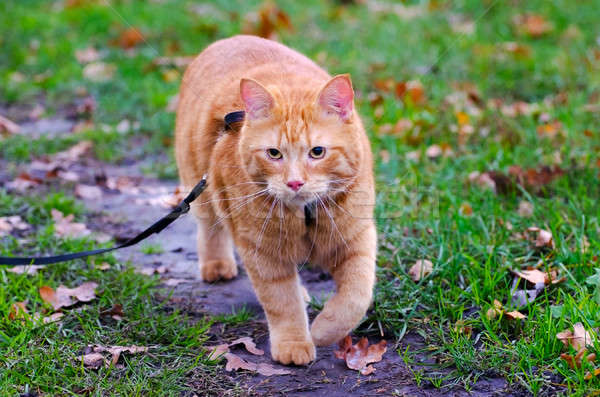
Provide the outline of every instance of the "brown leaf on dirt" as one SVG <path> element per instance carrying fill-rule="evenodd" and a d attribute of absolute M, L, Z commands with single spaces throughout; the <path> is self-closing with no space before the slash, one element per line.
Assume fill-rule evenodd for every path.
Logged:
<path fill-rule="evenodd" d="M 6 271 L 17 274 L 22 274 L 33 275 L 37 274 L 38 270 L 46 268 L 44 267 L 46 266 L 38 265 L 29 265 L 25 266 L 17 266 L 10 268 L 6 269 Z"/>
<path fill-rule="evenodd" d="M 210 347 L 211 351 L 210 356 L 215 358 L 229 352 L 229 348 L 233 346 L 243 344 L 247 351 L 257 356 L 261 356 L 266 353 L 262 350 L 256 347 L 256 343 L 248 336 L 244 336 L 233 341 L 229 343 L 226 343 L 212 347 Z"/>
<path fill-rule="evenodd" d="M 19 125 L 15 123 L 7 118 L 0 115 L 0 136 L 4 136 L 13 135 L 19 133 L 20 129 Z"/>
<path fill-rule="evenodd" d="M 10 320 L 23 319 L 28 315 L 28 312 L 26 307 L 27 301 L 22 301 L 24 302 L 16 302 L 12 304 L 8 317 Z"/>
<path fill-rule="evenodd" d="M 86 155 L 90 152 L 93 147 L 93 142 L 89 141 L 81 141 L 68 149 L 64 151 L 56 153 L 53 157 L 54 160 L 68 161 L 73 162 L 79 160 L 82 156 Z"/>
<path fill-rule="evenodd" d="M 102 197 L 102 190 L 97 186 L 91 185 L 77 184 L 74 191 L 76 196 L 80 198 L 85 199 L 91 200 L 98 199 Z"/>
<path fill-rule="evenodd" d="M 291 374 L 291 371 L 281 368 L 277 368 L 270 364 L 264 363 L 254 363 L 248 362 L 236 355 L 232 353 L 225 353 L 224 357 L 226 358 L 227 362 L 225 370 L 230 371 L 239 369 L 243 369 L 251 371 L 256 372 L 265 376 L 280 375 L 284 375 Z"/>
<path fill-rule="evenodd" d="M 75 288 L 68 288 L 62 285 L 55 290 L 47 286 L 43 286 L 39 288 L 40 297 L 46 302 L 52 305 L 55 311 L 64 307 L 68 307 L 80 302 L 88 302 L 96 298 L 95 290 L 98 286 L 98 284 L 94 282 L 86 282 Z"/>
<path fill-rule="evenodd" d="M 40 185 L 43 181 L 37 178 L 32 177 L 29 173 L 23 172 L 14 180 L 9 182 L 5 185 L 9 190 L 13 190 L 21 192 L 24 192 L 29 189 L 36 186 Z"/>
<path fill-rule="evenodd" d="M 170 278 L 163 282 L 164 285 L 173 287 L 186 282 L 190 282 L 190 280 L 188 279 L 172 278 Z"/>
<path fill-rule="evenodd" d="M 414 265 L 409 269 L 408 273 L 411 277 L 413 281 L 418 281 L 422 278 L 428 275 L 432 272 L 433 268 L 432 262 L 426 259 L 421 259 L 416 261 Z"/>
<path fill-rule="evenodd" d="M 545 247 L 553 249 L 555 248 L 555 246 L 552 234 L 550 231 L 544 230 L 537 227 L 529 227 L 527 230 L 528 233 L 533 233 L 537 235 L 533 241 L 536 247 L 540 248 Z"/>
<path fill-rule="evenodd" d="M 118 304 L 115 304 L 109 309 L 101 311 L 100 314 L 102 316 L 110 316 L 115 320 L 120 321 L 124 318 L 123 308 L 121 304 L 117 303 Z"/>
<path fill-rule="evenodd" d="M 514 18 L 513 21 L 518 31 L 522 33 L 530 36 L 534 38 L 538 38 L 543 36 L 552 31 L 554 28 L 553 24 L 545 19 L 543 16 L 535 14 L 528 14 L 524 15 L 519 15 Z"/>
<path fill-rule="evenodd" d="M 129 27 L 121 32 L 118 38 L 112 41 L 111 44 L 116 45 L 126 50 L 131 49 L 145 41 L 143 34 L 137 29 L 133 27 Z"/>
<path fill-rule="evenodd" d="M 91 233 L 83 223 L 73 222 L 74 216 L 72 213 L 65 217 L 63 213 L 55 209 L 51 209 L 51 214 L 54 221 L 54 230 L 57 235 L 63 237 L 72 237 L 72 238 L 85 236 Z"/>
<path fill-rule="evenodd" d="M 361 338 L 357 344 L 352 345 L 352 338 L 348 335 L 339 342 L 339 350 L 334 351 L 335 357 L 345 360 L 348 368 L 361 371 L 364 374 L 371 374 L 374 370 L 366 368 L 368 364 L 378 362 L 382 360 L 383 356 L 387 349 L 385 340 L 381 340 L 379 343 L 370 345 L 366 337 Z"/>
<path fill-rule="evenodd" d="M 277 31 L 285 30 L 292 31 L 294 30 L 291 20 L 288 14 L 278 7 L 274 1 L 268 0 L 264 2 L 256 13 L 248 13 L 244 18 L 242 29 L 242 33 L 249 34 L 271 39 L 276 39 L 277 35 Z"/>
<path fill-rule="evenodd" d="M 559 333 L 555 336 L 566 346 L 572 346 L 576 351 L 580 351 L 585 348 L 593 345 L 594 338 L 590 332 L 585 329 L 582 323 L 579 322 L 573 325 L 573 331 L 569 330 L 566 330 Z"/>
<path fill-rule="evenodd" d="M 168 267 L 165 265 L 161 265 L 157 267 L 147 266 L 143 267 L 142 269 L 136 270 L 136 273 L 142 274 L 150 276 L 156 274 L 163 274 L 169 271 Z"/>
<path fill-rule="evenodd" d="M 31 226 L 23 221 L 21 217 L 17 215 L 13 215 L 15 216 L 0 217 L 0 237 L 10 234 L 14 230 L 26 230 Z"/>
<path fill-rule="evenodd" d="M 81 359 L 83 361 L 84 367 L 91 369 L 95 369 L 96 370 L 103 366 L 106 362 L 102 354 L 98 353 L 90 353 L 82 356 Z"/>
<path fill-rule="evenodd" d="M 229 352 L 229 344 L 225 343 L 227 344 L 222 344 L 215 346 L 210 347 L 206 348 L 209 350 L 208 358 L 213 360 L 216 359 Z"/>
<path fill-rule="evenodd" d="M 229 347 L 233 346 L 237 344 L 243 344 L 247 351 L 255 355 L 264 355 L 264 351 L 260 349 L 257 348 L 256 345 L 252 339 L 253 338 L 247 337 L 243 337 L 233 341 L 228 345 Z"/>

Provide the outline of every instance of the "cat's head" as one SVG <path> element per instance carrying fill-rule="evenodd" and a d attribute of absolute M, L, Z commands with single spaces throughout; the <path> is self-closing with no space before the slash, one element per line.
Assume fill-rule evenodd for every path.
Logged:
<path fill-rule="evenodd" d="M 254 80 L 241 79 L 240 91 L 246 114 L 242 129 L 239 149 L 245 169 L 253 180 L 265 183 L 269 193 L 288 204 L 301 205 L 342 192 L 355 179 L 364 156 L 361 144 L 362 125 L 354 110 L 354 93 L 349 75 L 338 75 L 320 87 L 299 87 L 295 88 L 271 86 L 265 87 Z"/>

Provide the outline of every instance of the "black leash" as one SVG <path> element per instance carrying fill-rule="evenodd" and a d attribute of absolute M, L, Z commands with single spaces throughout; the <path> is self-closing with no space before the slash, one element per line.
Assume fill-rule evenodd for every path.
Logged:
<path fill-rule="evenodd" d="M 115 247 L 87 251 L 46 257 L 0 257 L 0 266 L 33 265 L 47 265 L 76 259 L 104 253 L 131 246 L 136 244 L 155 233 L 159 233 L 178 218 L 190 210 L 190 204 L 206 189 L 206 176 L 204 176 L 201 181 L 197 184 L 183 201 L 168 214 L 156 222 L 138 235 Z"/>

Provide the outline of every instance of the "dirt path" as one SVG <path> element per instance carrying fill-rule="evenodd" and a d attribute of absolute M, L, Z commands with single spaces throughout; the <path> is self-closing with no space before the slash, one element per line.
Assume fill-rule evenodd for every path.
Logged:
<path fill-rule="evenodd" d="M 185 216 L 173 224 L 161 234 L 152 238 L 150 242 L 161 246 L 164 252 L 157 254 L 145 254 L 137 247 L 117 252 L 117 257 L 124 261 L 128 260 L 140 267 L 156 267 L 165 266 L 169 270 L 162 276 L 166 279 L 176 279 L 176 285 L 172 287 L 171 302 L 184 310 L 199 314 L 228 314 L 243 307 L 255 313 L 253 320 L 243 325 L 233 327 L 213 326 L 212 335 L 214 344 L 223 343 L 244 336 L 251 336 L 265 353 L 264 357 L 251 355 L 241 348 L 232 348 L 232 352 L 249 361 L 272 363 L 269 352 L 267 327 L 264 315 L 242 267 L 238 278 L 228 282 L 206 283 L 199 280 L 195 242 L 195 225 L 191 216 Z M 424 347 L 419 337 L 409 334 L 399 345 L 390 340 L 389 348 L 382 361 L 375 364 L 376 372 L 369 376 L 363 376 L 352 370 L 347 369 L 342 361 L 333 356 L 334 347 L 318 348 L 316 361 L 307 367 L 289 367 L 291 375 L 265 377 L 261 375 L 244 372 L 226 374 L 238 382 L 249 394 L 298 396 L 315 395 L 339 396 L 392 395 L 417 395 L 421 396 L 460 395 L 482 396 L 501 395 L 521 395 L 511 392 L 504 379 L 482 379 L 468 392 L 458 387 L 436 389 L 425 379 L 420 386 L 415 383 L 414 376 L 404 363 L 396 351 L 400 349 Z M 173 192 L 176 187 L 175 182 L 167 182 L 141 177 L 134 165 L 130 167 L 105 166 L 101 167 L 108 178 L 136 176 L 140 192 L 104 192 L 102 199 L 86 201 L 86 205 L 96 213 L 94 228 L 121 238 L 130 237 L 149 225 L 168 210 L 159 206 L 148 204 L 149 200 L 156 199 L 157 192 Z M 301 272 L 301 276 L 311 295 L 324 298 L 333 291 L 334 285 L 329 277 L 318 270 L 305 268 Z M 311 320 L 317 314 L 309 310 Z"/>

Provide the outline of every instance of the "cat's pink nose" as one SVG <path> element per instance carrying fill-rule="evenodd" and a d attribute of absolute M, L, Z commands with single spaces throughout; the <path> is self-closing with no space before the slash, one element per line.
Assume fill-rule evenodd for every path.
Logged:
<path fill-rule="evenodd" d="M 297 192 L 304 184 L 304 182 L 299 180 L 294 180 L 296 181 L 289 181 L 287 182 L 287 186 L 295 192 Z"/>

